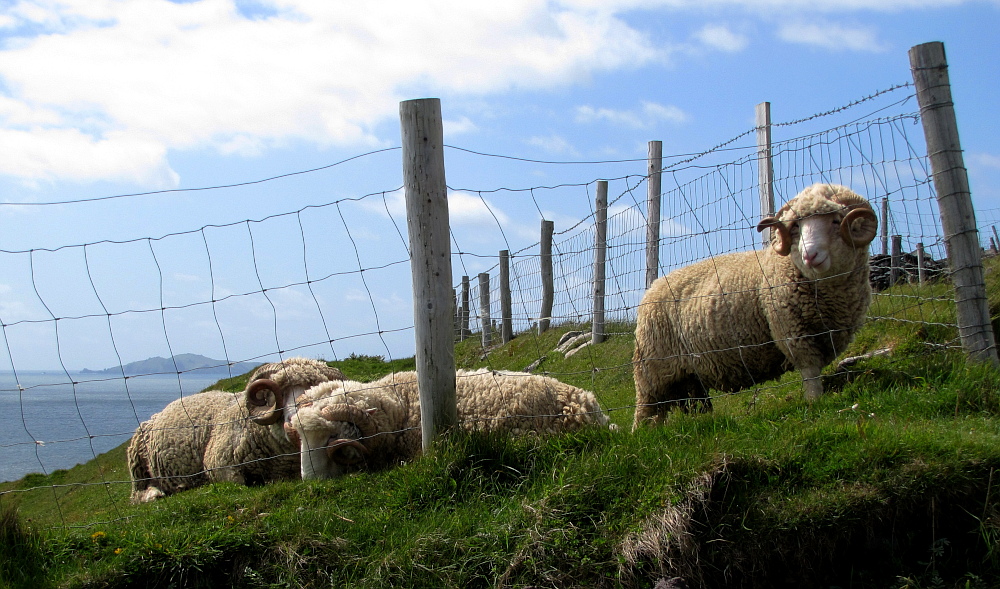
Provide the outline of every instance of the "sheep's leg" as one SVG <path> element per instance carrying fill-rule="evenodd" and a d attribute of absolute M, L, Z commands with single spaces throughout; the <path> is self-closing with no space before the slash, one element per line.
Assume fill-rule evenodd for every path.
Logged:
<path fill-rule="evenodd" d="M 803 384 L 804 398 L 809 402 L 813 402 L 819 399 L 823 392 L 823 385 L 820 375 L 821 371 L 821 367 L 810 366 L 800 368 L 800 372 L 803 380 Z"/>

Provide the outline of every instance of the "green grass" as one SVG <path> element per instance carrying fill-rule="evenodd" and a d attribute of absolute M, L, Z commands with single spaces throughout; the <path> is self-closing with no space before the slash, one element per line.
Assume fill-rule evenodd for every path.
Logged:
<path fill-rule="evenodd" d="M 290 482 L 247 488 L 222 483 L 187 491 L 144 506 L 130 506 L 123 448 L 68 470 L 1 485 L 0 506 L 0 587 L 652 587 L 661 576 L 683 575 L 693 587 L 983 588 L 1000 586 L 1000 370 L 966 363 L 955 343 L 953 305 L 946 300 L 917 303 L 913 297 L 948 297 L 946 285 L 903 286 L 877 298 L 870 320 L 845 357 L 892 346 L 892 354 L 859 361 L 846 372 L 825 369 L 827 394 L 811 407 L 803 401 L 797 373 L 715 401 L 711 414 L 674 414 L 665 426 L 632 432 L 631 325 L 608 326 L 609 340 L 567 358 L 553 349 L 561 335 L 577 326 L 562 325 L 542 335 L 524 334 L 485 353 L 475 336 L 455 346 L 458 366 L 521 370 L 544 356 L 538 370 L 596 392 L 620 430 L 525 438 L 456 434 L 421 459 L 386 472 L 361 474 L 334 481 Z M 335 363 L 349 378 L 372 380 L 390 370 L 413 369 L 412 361 L 353 356 Z M 992 305 L 1000 309 L 998 276 L 987 272 Z"/>

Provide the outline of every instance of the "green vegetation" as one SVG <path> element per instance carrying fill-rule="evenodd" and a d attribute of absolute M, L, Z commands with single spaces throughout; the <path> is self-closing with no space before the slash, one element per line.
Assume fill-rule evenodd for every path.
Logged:
<path fill-rule="evenodd" d="M 476 336 L 456 346 L 459 366 L 520 370 L 544 356 L 538 370 L 596 392 L 620 429 L 542 438 L 455 434 L 428 456 L 388 472 L 362 474 L 335 481 L 291 482 L 248 488 L 222 483 L 192 490 L 146 505 L 132 507 L 122 447 L 76 468 L 0 485 L 0 514 L 0 587 L 652 587 L 660 577 L 684 576 L 692 587 L 982 588 L 1000 586 L 1000 370 L 966 363 L 957 345 L 949 288 L 942 285 L 898 286 L 877 298 L 868 323 L 845 356 L 855 356 L 890 347 L 891 353 L 860 359 L 839 372 L 835 363 L 825 371 L 828 394 L 811 407 L 803 401 L 797 373 L 737 394 L 717 398 L 710 414 L 675 414 L 666 426 L 632 433 L 631 325 L 608 326 L 609 340 L 566 357 L 553 350 L 568 324 L 541 335 L 525 334 L 484 354 Z M 372 380 L 390 370 L 413 369 L 412 361 L 352 356 L 335 364 L 350 378 Z M 1000 310 L 1000 284 L 991 266 L 988 276 L 992 308 Z"/>

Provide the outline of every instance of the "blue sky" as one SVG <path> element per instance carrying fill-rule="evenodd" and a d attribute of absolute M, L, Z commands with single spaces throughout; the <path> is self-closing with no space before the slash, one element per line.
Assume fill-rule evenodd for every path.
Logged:
<path fill-rule="evenodd" d="M 401 99 L 441 97 L 447 144 L 475 151 L 549 161 L 642 160 L 649 140 L 662 140 L 664 155 L 699 152 L 752 128 L 755 103 L 770 100 L 774 122 L 801 119 L 910 80 L 907 50 L 926 41 L 944 41 L 974 201 L 981 210 L 1000 209 L 1000 34 L 1000 2 L 949 0 L 764 0 L 615 0 L 468 2 L 381 2 L 93 0 L 0 2 L 0 249 L 9 252 L 0 267 L 0 319 L 8 326 L 8 353 L 0 345 L 0 369 L 99 368 L 173 351 L 244 360 L 299 346 L 305 355 L 343 356 L 351 352 L 407 355 L 413 352 L 405 246 L 398 234 L 401 197 L 398 106 Z M 452 216 L 460 249 L 483 254 L 456 260 L 455 276 L 488 269 L 498 248 L 517 250 L 535 240 L 541 214 L 563 229 L 590 213 L 590 196 L 488 192 L 644 173 L 644 162 L 563 166 L 482 158 L 452 150 L 445 154 L 451 195 Z M 388 264 L 389 269 L 322 282 L 313 293 L 298 287 L 212 309 L 197 301 L 300 280 L 304 233 L 311 278 Z M 324 166 L 377 150 L 387 150 L 322 171 L 250 186 L 208 191 L 177 191 L 101 201 L 45 206 L 33 204 L 241 183 Z M 311 310 L 319 299 L 335 347 L 305 345 L 325 339 Z M 371 194 L 378 195 L 250 225 L 238 223 Z M 188 311 L 128 314 L 127 310 L 187 305 Z M 178 232 L 178 237 L 115 246 L 99 242 L 155 238 Z M 52 316 L 83 319 L 47 323 Z M 381 337 L 359 334 L 390 330 Z"/>

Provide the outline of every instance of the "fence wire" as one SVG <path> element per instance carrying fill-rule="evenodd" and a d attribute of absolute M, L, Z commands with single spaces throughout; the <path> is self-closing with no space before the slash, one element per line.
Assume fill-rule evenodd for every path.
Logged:
<path fill-rule="evenodd" d="M 395 286 L 410 284 L 407 246 L 394 205 L 399 187 L 306 207 L 266 218 L 203 227 L 153 238 L 0 252 L 0 263 L 14 282 L 19 305 L 0 306 L 0 371 L 12 375 L 0 387 L 3 406 L 21 418 L 0 440 L 0 449 L 8 456 L 20 453 L 20 467 L 48 475 L 61 466 L 53 448 L 72 447 L 81 460 L 94 459 L 129 438 L 140 423 L 170 400 L 194 395 L 208 377 L 194 369 L 127 371 L 124 333 L 145 332 L 172 361 L 195 340 L 210 340 L 226 376 L 242 375 L 248 365 L 305 354 L 336 360 L 364 345 L 392 359 L 395 350 L 411 348 L 413 323 L 409 301 L 391 295 Z M 869 199 L 885 228 L 871 246 L 875 297 L 869 315 L 873 319 L 957 328 L 942 310 L 953 304 L 948 287 L 931 296 L 916 288 L 916 266 L 890 267 L 891 243 L 912 259 L 920 249 L 927 259 L 927 280 L 947 283 L 946 255 L 934 189 L 910 85 L 903 84 L 809 118 L 771 126 L 789 137 L 772 143 L 775 203 L 778 207 L 814 182 L 844 183 Z M 541 244 L 514 231 L 504 209 L 531 210 L 523 224 L 537 226 L 553 203 L 586 203 L 590 214 L 558 221 L 552 245 L 553 288 L 552 328 L 573 327 L 585 332 L 593 313 L 596 179 L 554 185 L 523 188 L 453 188 L 489 213 L 476 228 L 510 253 L 511 320 L 516 337 L 534 340 L 535 368 L 554 352 L 537 334 L 543 295 Z M 753 129 L 702 153 L 665 156 L 662 178 L 658 276 L 711 257 L 763 247 L 756 225 L 761 218 L 758 147 L 745 143 Z M 648 176 L 624 173 L 609 179 L 605 308 L 608 335 L 630 340 L 645 282 Z M 498 348 L 501 298 L 497 251 L 484 251 L 472 237 L 452 230 L 454 272 L 469 277 L 467 292 L 456 282 L 456 340 L 494 332 L 485 359 Z M 633 413 L 636 404 L 606 395 L 598 383 L 601 372 L 631 376 L 631 362 L 607 361 L 591 346 L 584 369 L 559 372 L 533 368 L 562 380 L 589 380 L 603 410 L 614 417 Z M 113 369 L 83 376 L 70 370 L 81 348 L 99 351 Z M 50 358 L 62 369 L 44 375 L 21 369 L 34 353 Z M 1000 243 L 994 229 L 1000 209 L 981 211 L 980 234 Z M 167 392 L 150 402 L 144 379 L 169 378 Z M 489 273 L 490 309 L 480 309 L 479 271 Z M 32 482 L 0 492 L 0 498 L 39 489 Z M 499 156 L 451 147 L 487 163 Z M 892 102 L 855 117 L 859 109 L 888 97 Z M 835 116 L 851 119 L 817 131 L 812 128 Z M 63 485 L 49 484 L 58 510 Z M 343 311 L 348 302 L 366 312 L 351 317 Z M 621 160 L 613 163 L 643 168 L 645 160 Z M 118 408 L 121 418 L 108 420 L 106 407 Z M 129 480 L 107 480 L 94 485 L 130 485 Z M 200 289 L 184 288 L 184 281 L 200 283 Z M 533 162 L 538 165 L 560 165 L 572 162 Z M 762 383 L 753 395 L 773 385 Z"/>

